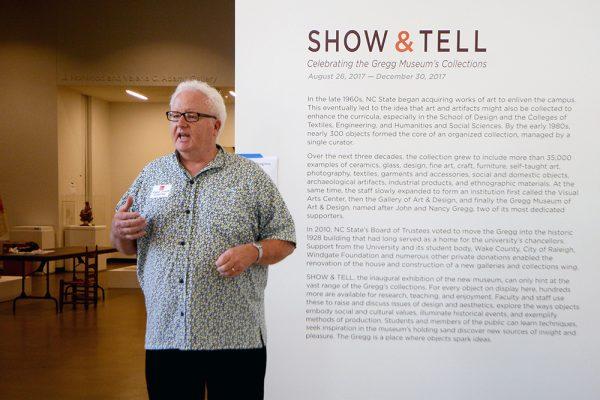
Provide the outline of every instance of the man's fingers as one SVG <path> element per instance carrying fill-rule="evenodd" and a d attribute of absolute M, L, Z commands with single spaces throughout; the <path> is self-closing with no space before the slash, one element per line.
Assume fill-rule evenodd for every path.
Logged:
<path fill-rule="evenodd" d="M 229 277 L 233 277 L 238 275 L 243 272 L 243 268 L 237 267 L 235 261 L 231 260 L 219 267 L 217 269 L 221 276 Z"/>
<path fill-rule="evenodd" d="M 126 201 L 125 204 L 117 211 L 125 212 L 129 211 L 129 210 L 133 204 L 133 198 L 132 196 L 128 196 Z"/>
<path fill-rule="evenodd" d="M 229 261 L 231 256 L 231 254 L 229 250 L 227 250 L 219 256 L 219 257 L 216 261 L 216 266 L 219 267 L 223 265 Z"/>
<path fill-rule="evenodd" d="M 222 274 L 226 273 L 231 270 L 234 266 L 234 262 L 230 260 L 224 264 L 220 265 L 216 270 Z"/>
<path fill-rule="evenodd" d="M 118 212 L 115 214 L 115 218 L 119 220 L 126 220 L 140 218 L 140 216 L 141 216 L 139 212 L 124 212 L 120 211 L 122 212 Z"/>
<path fill-rule="evenodd" d="M 231 255 L 233 255 L 231 250 L 227 250 L 218 258 L 216 262 L 217 270 L 222 276 L 231 277 L 235 276 L 242 272 L 240 268 L 236 268 L 237 263 L 237 259 Z"/>
<path fill-rule="evenodd" d="M 124 239 L 133 240 L 140 238 L 146 234 L 145 229 L 147 226 L 146 220 L 137 213 L 120 212 L 115 215 L 122 216 L 122 214 L 137 214 L 138 216 L 134 218 L 120 218 L 116 217 L 114 221 L 113 227 L 114 227 L 113 231 L 116 236 Z"/>
<path fill-rule="evenodd" d="M 141 226 L 127 227 L 125 227 L 119 228 L 119 232 L 122 236 L 126 235 L 135 234 L 141 231 L 145 230 L 146 226 L 144 225 Z"/>
<path fill-rule="evenodd" d="M 222 276 L 233 277 L 241 274 L 252 264 L 256 257 L 256 250 L 253 245 L 246 244 L 244 245 L 240 245 L 227 250 L 219 256 L 215 263 L 217 267 L 217 270 Z"/>
<path fill-rule="evenodd" d="M 146 231 L 141 231 L 135 234 L 130 234 L 124 235 L 125 238 L 129 240 L 135 240 L 140 238 L 146 235 Z"/>
<path fill-rule="evenodd" d="M 144 227 L 148 224 L 144 218 L 137 218 L 135 219 L 130 219 L 118 220 L 116 223 L 117 227 L 122 228 L 138 227 L 139 228 Z"/>

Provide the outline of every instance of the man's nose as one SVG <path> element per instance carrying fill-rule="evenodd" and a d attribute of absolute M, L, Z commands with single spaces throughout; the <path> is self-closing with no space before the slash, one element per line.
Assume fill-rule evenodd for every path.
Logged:
<path fill-rule="evenodd" d="M 181 115 L 177 121 L 177 125 L 180 126 L 186 126 L 188 123 L 183 114 L 181 114 Z"/>

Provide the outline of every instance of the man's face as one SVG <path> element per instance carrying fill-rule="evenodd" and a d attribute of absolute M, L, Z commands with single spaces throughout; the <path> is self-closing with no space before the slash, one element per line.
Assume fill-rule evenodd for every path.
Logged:
<path fill-rule="evenodd" d="M 180 154 L 187 155 L 192 155 L 196 153 L 202 153 L 215 148 L 220 125 L 220 121 L 210 118 L 201 118 L 196 122 L 187 122 L 183 116 L 176 122 L 170 122 L 170 127 L 172 139 L 176 149 Z M 197 91 L 184 91 L 176 96 L 171 107 L 171 111 L 186 112 L 197 112 L 212 115 L 214 115 L 210 108 L 207 97 L 203 94 Z"/>

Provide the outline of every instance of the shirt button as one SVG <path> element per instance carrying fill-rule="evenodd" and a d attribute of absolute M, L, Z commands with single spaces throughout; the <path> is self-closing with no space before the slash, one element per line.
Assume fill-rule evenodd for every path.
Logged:
<path fill-rule="evenodd" d="M 183 284 L 184 282 L 183 278 L 182 280 L 181 278 L 179 281 L 180 284 Z"/>
<path fill-rule="evenodd" d="M 184 244 L 185 246 L 185 241 L 180 241 L 179 244 L 183 246 Z"/>
<path fill-rule="evenodd" d="M 182 312 L 179 314 L 182 316 L 184 316 L 184 313 Z"/>
<path fill-rule="evenodd" d="M 193 180 L 189 180 L 190 185 L 191 184 L 194 184 L 194 180 L 192 179 Z"/>
<path fill-rule="evenodd" d="M 190 214 L 191 211 L 188 209 L 189 210 L 185 210 L 185 212 L 186 214 Z"/>

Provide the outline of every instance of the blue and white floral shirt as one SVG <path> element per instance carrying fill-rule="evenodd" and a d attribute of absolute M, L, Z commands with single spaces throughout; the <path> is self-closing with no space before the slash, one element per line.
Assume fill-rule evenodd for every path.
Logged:
<path fill-rule="evenodd" d="M 147 235 L 137 241 L 138 276 L 145 298 L 147 314 L 146 349 L 167 349 L 200 350 L 258 348 L 267 342 L 264 311 L 264 290 L 267 282 L 268 266 L 253 265 L 237 277 L 223 277 L 217 272 L 215 262 L 224 251 L 235 246 L 265 239 L 277 239 L 296 243 L 293 220 L 279 192 L 269 177 L 253 162 L 233 154 L 228 154 L 219 147 L 218 156 L 193 178 L 180 163 L 176 152 L 155 160 L 146 166 L 117 205 L 117 210 L 130 195 L 134 198 L 133 211 L 139 211 L 148 222 Z"/>

